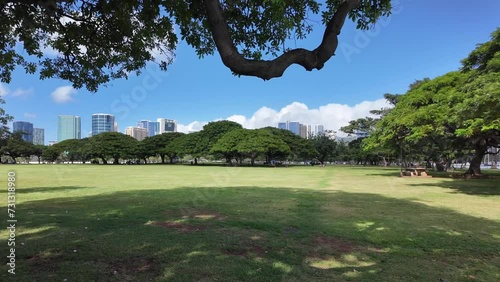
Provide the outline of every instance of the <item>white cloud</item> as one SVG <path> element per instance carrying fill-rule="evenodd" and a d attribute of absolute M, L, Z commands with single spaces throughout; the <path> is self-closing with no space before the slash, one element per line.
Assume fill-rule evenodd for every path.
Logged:
<path fill-rule="evenodd" d="M 370 110 L 385 108 L 390 106 L 385 99 L 380 99 L 373 101 L 364 101 L 353 106 L 342 104 L 337 104 L 333 103 L 322 106 L 316 109 L 309 109 L 307 105 L 299 102 L 294 102 L 282 108 L 278 111 L 267 107 L 263 107 L 257 110 L 252 116 L 248 118 L 242 115 L 233 115 L 225 119 L 240 123 L 245 128 L 254 129 L 269 126 L 276 127 L 279 122 L 296 121 L 308 125 L 313 125 L 320 124 L 324 125 L 325 129 L 339 131 L 340 127 L 347 125 L 349 121 L 367 116 L 371 116 Z M 178 124 L 178 131 L 185 132 L 200 130 L 208 122 L 196 121 L 186 125 Z M 339 136 L 343 135 L 340 131 Z"/>
<path fill-rule="evenodd" d="M 7 96 L 20 97 L 24 97 L 33 93 L 34 92 L 33 88 L 24 89 L 22 88 L 18 88 L 13 91 L 9 91 L 11 90 L 5 85 L 0 83 L 0 96 L 4 97 Z"/>
<path fill-rule="evenodd" d="M 4 97 L 8 95 L 9 94 L 9 90 L 4 84 L 0 83 L 0 96 Z"/>
<path fill-rule="evenodd" d="M 189 133 L 189 132 L 200 131 L 203 127 L 204 125 L 208 123 L 209 122 L 204 122 L 194 121 L 187 125 L 178 124 L 177 129 L 178 132 Z"/>
<path fill-rule="evenodd" d="M 24 117 L 27 118 L 32 118 L 30 119 L 36 118 L 36 114 L 34 113 L 24 113 Z"/>
<path fill-rule="evenodd" d="M 54 91 L 50 94 L 54 102 L 62 104 L 62 103 L 66 103 L 74 100 L 73 96 L 77 94 L 77 90 L 75 89 L 71 86 L 62 86 L 64 87 L 59 87 Z"/>
<path fill-rule="evenodd" d="M 19 88 L 15 90 L 11 93 L 12 96 L 17 97 L 26 96 L 32 94 L 34 92 L 33 89 L 34 88 L 25 89 Z"/>

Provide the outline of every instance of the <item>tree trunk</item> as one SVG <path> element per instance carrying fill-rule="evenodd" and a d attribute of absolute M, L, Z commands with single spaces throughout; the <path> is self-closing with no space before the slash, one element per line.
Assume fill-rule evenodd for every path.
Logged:
<path fill-rule="evenodd" d="M 432 164 L 430 160 L 426 160 L 426 167 L 428 168 L 432 168 Z"/>
<path fill-rule="evenodd" d="M 101 158 L 103 162 L 103 164 L 107 164 L 107 160 L 103 157 Z"/>
<path fill-rule="evenodd" d="M 486 145 L 476 144 L 475 153 L 472 159 L 471 159 L 469 168 L 466 173 L 466 174 L 475 175 L 481 175 L 481 170 L 480 166 L 483 159 L 485 155 L 487 150 L 487 146 Z"/>
<path fill-rule="evenodd" d="M 172 164 L 174 163 L 175 156 L 169 157 L 170 161 L 169 160 L 170 164 Z"/>
<path fill-rule="evenodd" d="M 251 160 L 251 166 L 254 166 L 255 164 L 255 158 L 257 157 L 252 157 Z"/>
<path fill-rule="evenodd" d="M 451 170 L 452 166 L 452 160 L 450 159 L 449 158 L 446 162 L 446 168 L 445 166 L 446 171 L 451 171 L 452 169 Z"/>
<path fill-rule="evenodd" d="M 119 164 L 119 158 L 116 158 L 115 156 L 113 163 L 114 164 Z"/>
<path fill-rule="evenodd" d="M 160 154 L 161 162 L 163 165 L 165 162 L 165 154 Z"/>
<path fill-rule="evenodd" d="M 445 165 L 444 167 L 443 162 L 439 161 L 437 162 L 436 163 L 436 170 L 439 171 L 445 171 Z"/>
<path fill-rule="evenodd" d="M 195 157 L 194 160 L 194 164 L 197 165 L 198 163 L 198 158 Z"/>
<path fill-rule="evenodd" d="M 147 164 L 147 157 L 143 157 L 145 158 L 143 159 L 145 164 Z"/>

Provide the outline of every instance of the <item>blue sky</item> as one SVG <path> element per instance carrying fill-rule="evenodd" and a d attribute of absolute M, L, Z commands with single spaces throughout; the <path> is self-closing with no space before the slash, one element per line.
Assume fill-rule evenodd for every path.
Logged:
<path fill-rule="evenodd" d="M 120 132 L 142 119 L 155 120 L 160 117 L 178 120 L 180 131 L 199 129 L 206 122 L 219 119 L 230 119 L 241 123 L 248 128 L 276 125 L 278 121 L 292 120 L 308 124 L 324 124 L 327 129 L 337 129 L 352 119 L 365 116 L 370 109 L 385 106 L 381 99 L 384 93 L 404 93 L 411 82 L 424 77 L 434 77 L 459 68 L 461 60 L 479 43 L 488 41 L 490 35 L 500 24 L 500 0 L 465 1 L 400 0 L 392 16 L 379 22 L 371 31 L 357 31 L 353 23 L 347 22 L 339 38 L 340 43 L 335 56 L 330 59 L 322 70 L 309 72 L 297 66 L 293 66 L 286 71 L 283 77 L 267 81 L 251 77 L 235 77 L 221 62 L 218 54 L 199 60 L 193 49 L 181 42 L 177 48 L 175 61 L 164 74 L 153 65 L 149 66 L 141 76 L 133 76 L 126 80 L 114 80 L 106 87 L 101 87 L 97 93 L 90 93 L 84 89 L 72 89 L 67 81 L 53 79 L 40 81 L 37 75 L 27 75 L 21 70 L 16 71 L 10 84 L 0 84 L 0 91 L 7 103 L 3 108 L 17 120 L 33 122 L 34 126 L 45 129 L 45 142 L 57 139 L 57 116 L 62 113 L 82 116 L 82 136 L 91 131 L 91 113 L 102 113 L 115 114 Z M 298 42 L 297 47 L 313 48 L 320 42 L 323 30 L 319 25 L 306 42 Z"/>

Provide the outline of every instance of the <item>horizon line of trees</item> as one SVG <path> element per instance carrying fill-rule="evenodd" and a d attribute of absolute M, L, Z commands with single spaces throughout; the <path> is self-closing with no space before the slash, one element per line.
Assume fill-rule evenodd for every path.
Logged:
<path fill-rule="evenodd" d="M 4 131 L 3 137 L 0 141 L 0 153 L 4 162 L 8 160 L 15 163 L 20 159 L 30 159 L 34 156 L 38 157 L 38 162 L 72 162 L 112 164 L 127 163 L 149 163 L 156 160 L 162 163 L 173 163 L 182 157 L 189 156 L 193 160 L 193 164 L 197 164 L 200 158 L 206 158 L 214 160 L 222 160 L 231 165 L 240 165 L 247 161 L 252 165 L 259 161 L 269 164 L 276 162 L 287 161 L 316 162 L 322 164 L 339 160 L 352 161 L 347 156 L 349 147 L 348 143 L 338 142 L 331 138 L 328 133 L 319 134 L 310 139 L 304 139 L 290 131 L 271 127 L 256 129 L 245 129 L 238 123 L 226 120 L 208 123 L 201 131 L 188 134 L 178 133 L 166 133 L 149 137 L 139 141 L 130 136 L 117 132 L 106 132 L 87 138 L 66 140 L 50 146 L 34 145 L 21 139 L 22 132 L 11 133 Z"/>

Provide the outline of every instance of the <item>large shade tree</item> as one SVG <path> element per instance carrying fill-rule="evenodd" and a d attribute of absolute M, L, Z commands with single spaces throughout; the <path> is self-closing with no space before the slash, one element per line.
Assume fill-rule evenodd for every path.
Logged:
<path fill-rule="evenodd" d="M 202 157 L 205 154 L 207 146 L 206 145 L 206 139 L 202 132 L 198 131 L 180 136 L 172 141 L 169 145 L 169 150 L 176 152 L 178 156 L 187 155 L 191 155 L 194 159 L 194 164 L 198 164 L 198 158 Z"/>
<path fill-rule="evenodd" d="M 449 150 L 471 150 L 473 154 L 468 173 L 477 175 L 481 173 L 480 164 L 489 147 L 500 147 L 500 111 L 498 111 L 500 104 L 500 28 L 492 34 L 492 40 L 478 46 L 467 58 L 462 61 L 463 67 L 462 71 L 451 72 L 431 80 L 422 81 L 413 87 L 399 100 L 394 109 L 377 124 L 377 130 L 374 135 L 375 141 L 383 144 L 397 140 L 408 143 L 421 150 L 433 142 L 438 145 L 445 154 L 450 154 Z"/>
<path fill-rule="evenodd" d="M 34 152 L 35 148 L 33 144 L 22 139 L 22 132 L 13 132 L 7 139 L 4 145 L 0 149 L 0 154 L 11 157 L 15 164 L 20 156 L 21 157 L 29 158 Z"/>
<path fill-rule="evenodd" d="M 147 62 L 156 61 L 164 71 L 172 60 L 174 51 L 180 38 L 195 49 L 200 58 L 218 52 L 224 64 L 235 74 L 252 76 L 268 79 L 281 76 L 290 65 L 297 64 L 309 71 L 316 69 L 320 70 L 334 54 L 338 45 L 338 38 L 347 17 L 354 21 L 359 29 L 368 29 L 381 17 L 391 14 L 391 0 L 329 0 L 325 1 L 305 0 L 262 0 L 252 1 L 200 0 L 174 1 L 150 0 L 146 1 L 124 0 L 25 0 L 7 0 L 0 3 L 0 65 L 0 82 L 10 82 L 12 71 L 20 64 L 28 73 L 35 73 L 38 69 L 41 79 L 55 77 L 69 80 L 75 88 L 85 87 L 92 91 L 113 79 L 127 77 L 129 73 L 143 69 Z M 289 48 L 295 40 L 305 40 L 316 25 L 323 29 L 323 37 L 315 49 Z M 49 56 L 55 51 L 58 56 Z"/>
<path fill-rule="evenodd" d="M 160 134 L 145 138 L 145 139 L 139 142 L 140 143 L 138 149 L 143 159 L 152 156 L 160 156 L 161 163 L 165 163 L 165 159 L 167 156 L 170 160 L 170 163 L 174 163 L 173 162 L 178 153 L 173 146 L 170 146 L 173 141 L 183 135 L 183 133 L 172 132 Z"/>
<path fill-rule="evenodd" d="M 89 153 L 96 158 L 100 158 L 105 165 L 108 159 L 113 159 L 113 164 L 119 164 L 119 159 L 130 159 L 134 157 L 136 147 L 138 141 L 132 137 L 118 132 L 104 132 L 91 137 L 86 145 L 90 149 Z"/>

